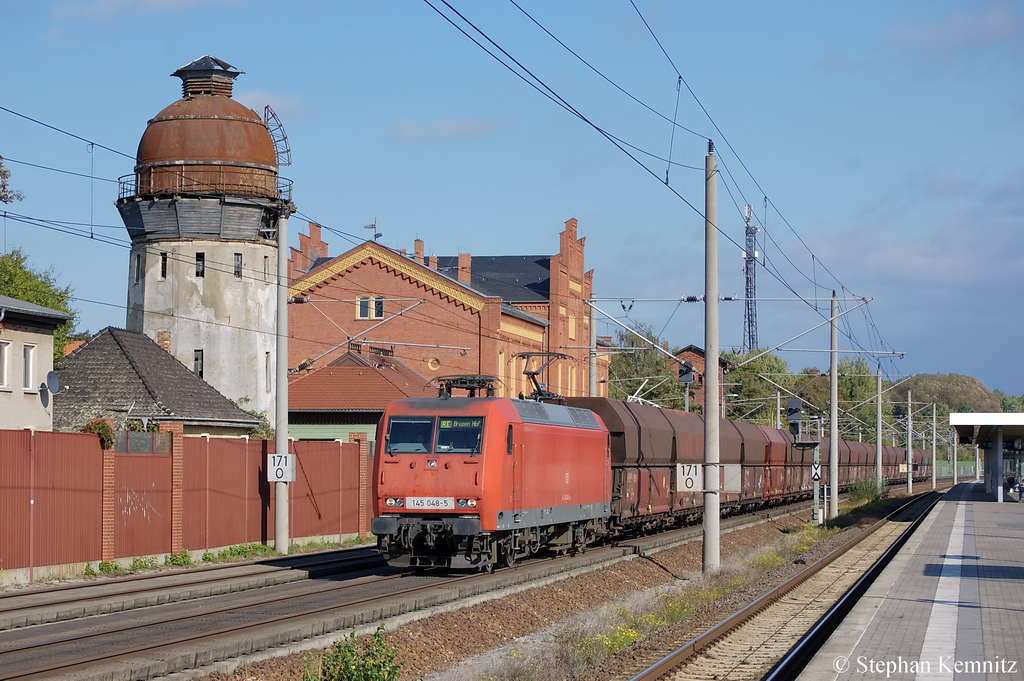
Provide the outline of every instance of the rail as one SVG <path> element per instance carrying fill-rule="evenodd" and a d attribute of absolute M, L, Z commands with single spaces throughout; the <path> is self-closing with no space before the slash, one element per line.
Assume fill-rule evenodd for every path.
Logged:
<path fill-rule="evenodd" d="M 742 609 L 633 677 L 630 681 L 650 681 L 661 677 L 675 668 L 684 664 L 728 635 L 791 591 L 802 584 L 885 525 L 895 516 L 914 504 L 929 501 L 928 507 L 921 515 L 894 543 L 883 555 L 855 584 L 846 594 L 856 591 L 856 596 L 845 596 L 832 607 L 812 629 L 815 634 L 805 642 L 801 640 L 784 660 L 793 656 L 784 668 L 778 663 L 769 676 L 773 681 L 795 678 L 798 668 L 807 662 L 821 644 L 839 624 L 859 597 L 907 540 L 940 497 L 934 494 L 934 499 L 915 497 L 854 538 L 763 595 Z M 798 646 L 801 651 L 797 654 L 792 653 Z"/>

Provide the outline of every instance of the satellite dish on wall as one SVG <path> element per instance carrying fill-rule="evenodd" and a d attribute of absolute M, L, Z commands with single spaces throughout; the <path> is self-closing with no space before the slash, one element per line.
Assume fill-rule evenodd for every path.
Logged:
<path fill-rule="evenodd" d="M 46 382 L 46 388 L 50 393 L 55 394 L 60 391 L 60 383 L 59 378 L 55 371 L 51 371 L 47 373 Z"/>

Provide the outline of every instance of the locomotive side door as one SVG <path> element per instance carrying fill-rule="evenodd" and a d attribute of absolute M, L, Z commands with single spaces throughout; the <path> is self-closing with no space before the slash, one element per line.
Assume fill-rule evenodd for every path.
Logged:
<path fill-rule="evenodd" d="M 524 449 L 522 424 L 511 424 L 509 430 L 508 451 L 512 459 L 512 509 L 517 521 L 518 515 L 523 509 L 523 461 Z"/>

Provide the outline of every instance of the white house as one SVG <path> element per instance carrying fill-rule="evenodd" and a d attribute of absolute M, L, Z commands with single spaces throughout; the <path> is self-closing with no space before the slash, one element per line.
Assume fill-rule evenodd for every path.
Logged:
<path fill-rule="evenodd" d="M 46 384 L 48 374 L 53 368 L 53 336 L 55 328 L 72 318 L 67 313 L 9 297 L 0 295 L 0 429 L 21 429 L 52 430 L 53 397 Z"/>

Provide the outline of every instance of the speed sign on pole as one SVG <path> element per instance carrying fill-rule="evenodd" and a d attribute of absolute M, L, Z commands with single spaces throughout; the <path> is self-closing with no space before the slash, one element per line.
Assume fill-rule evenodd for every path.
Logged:
<path fill-rule="evenodd" d="M 268 482 L 291 482 L 295 481 L 295 455 L 290 453 L 285 454 L 268 454 Z"/>

